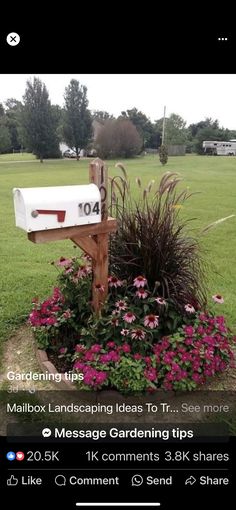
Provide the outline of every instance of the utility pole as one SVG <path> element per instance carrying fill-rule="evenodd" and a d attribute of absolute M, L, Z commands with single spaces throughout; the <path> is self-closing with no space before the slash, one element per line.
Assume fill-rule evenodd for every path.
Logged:
<path fill-rule="evenodd" d="M 164 145 L 165 131 L 165 120 L 166 110 L 166 106 L 164 106 L 164 114 L 163 118 L 162 133 L 162 145 Z"/>

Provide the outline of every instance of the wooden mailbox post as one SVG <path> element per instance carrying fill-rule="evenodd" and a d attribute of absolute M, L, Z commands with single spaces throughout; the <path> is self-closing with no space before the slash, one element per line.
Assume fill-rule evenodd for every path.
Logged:
<path fill-rule="evenodd" d="M 47 230 L 42 230 L 28 233 L 28 238 L 31 242 L 38 243 L 43 243 L 69 239 L 92 258 L 93 281 L 92 284 L 92 300 L 94 312 L 98 314 L 107 296 L 108 290 L 108 238 L 109 234 L 116 231 L 117 227 L 117 223 L 115 219 L 108 216 L 108 173 L 103 161 L 97 158 L 89 165 L 89 180 L 98 186 L 101 196 L 101 223 L 91 224 L 80 226 L 69 227 Z"/>

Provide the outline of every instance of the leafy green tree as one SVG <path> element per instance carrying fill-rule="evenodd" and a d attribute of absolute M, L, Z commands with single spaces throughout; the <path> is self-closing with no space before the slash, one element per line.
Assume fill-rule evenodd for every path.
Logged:
<path fill-rule="evenodd" d="M 103 123 L 107 120 L 114 120 L 114 118 L 113 114 L 110 114 L 107 112 L 106 111 L 94 110 L 91 115 L 92 115 L 92 120 L 97 120 L 102 123 Z"/>
<path fill-rule="evenodd" d="M 20 150 L 22 145 L 22 125 L 21 127 L 22 119 L 22 110 L 23 106 L 21 102 L 13 98 L 9 98 L 5 103 L 6 111 L 6 122 L 10 133 L 11 139 L 11 150 Z"/>
<path fill-rule="evenodd" d="M 9 130 L 6 121 L 6 116 L 3 104 L 1 102 L 0 105 L 0 153 L 2 153 L 10 151 L 11 145 L 11 139 Z"/>
<path fill-rule="evenodd" d="M 80 85 L 79 81 L 72 79 L 67 87 L 66 87 L 64 96 L 65 102 L 63 124 L 63 134 L 64 140 L 71 149 L 75 150 L 78 158 L 80 149 L 85 148 L 88 146 L 92 133 L 92 117 L 88 108 L 87 89 L 85 85 Z"/>
<path fill-rule="evenodd" d="M 34 77 L 33 81 L 27 81 L 25 93 L 23 97 L 24 103 L 22 117 L 23 134 L 25 143 L 28 149 L 32 151 L 36 156 L 42 162 L 44 158 L 53 158 L 60 157 L 59 144 L 59 140 L 56 131 L 58 126 L 54 111 L 51 104 L 46 86 L 39 78 Z"/>
<path fill-rule="evenodd" d="M 191 124 L 188 129 L 190 133 L 190 137 L 192 137 L 193 150 L 199 154 L 202 154 L 203 152 L 202 142 L 207 140 L 210 141 L 218 140 L 225 141 L 236 138 L 236 131 L 232 131 L 219 126 L 219 121 L 216 119 L 214 120 L 210 118 L 206 118 L 206 119 L 195 124 Z"/>
<path fill-rule="evenodd" d="M 0 117 L 0 153 L 5 153 L 9 151 L 10 151 L 11 145 L 11 138 L 9 130 L 5 122 L 5 121 L 4 117 Z"/>
<path fill-rule="evenodd" d="M 186 123 L 182 117 L 177 114 L 173 113 L 165 119 L 165 136 L 164 143 L 170 145 L 180 145 L 185 144 L 187 140 L 188 134 L 186 127 Z M 156 127 L 161 133 L 163 122 L 163 117 L 156 122 Z"/>
<path fill-rule="evenodd" d="M 5 113 L 5 111 L 2 103 L 0 103 L 0 118 L 3 117 L 4 117 Z"/>

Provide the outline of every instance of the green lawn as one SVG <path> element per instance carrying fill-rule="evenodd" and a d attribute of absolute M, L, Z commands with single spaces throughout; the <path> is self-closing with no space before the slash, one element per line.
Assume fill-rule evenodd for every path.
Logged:
<path fill-rule="evenodd" d="M 12 187 L 48 186 L 80 184 L 88 183 L 88 170 L 89 160 L 51 160 L 42 164 L 30 155 L 0 155 L 0 193 L 2 226 L 0 234 L 1 257 L 0 274 L 1 287 L 0 300 L 0 338 L 6 338 L 19 324 L 25 320 L 30 310 L 32 297 L 37 295 L 41 298 L 46 297 L 55 282 L 56 270 L 50 263 L 61 256 L 71 256 L 74 252 L 71 241 L 66 241 L 41 245 L 36 245 L 28 241 L 26 232 L 15 227 L 12 193 Z M 152 179 L 159 181 L 161 175 L 166 171 L 178 171 L 184 179 L 184 186 L 188 186 L 192 192 L 201 191 L 186 203 L 183 214 L 190 218 L 197 218 L 192 224 L 195 234 L 204 226 L 220 218 L 236 213 L 236 157 L 211 157 L 191 156 L 170 158 L 167 166 L 163 168 L 156 156 L 152 155 L 123 162 L 128 171 L 136 194 L 135 177 L 140 176 L 145 185 Z M 210 268 L 209 281 L 209 297 L 217 292 L 225 297 L 225 304 L 217 309 L 228 316 L 230 326 L 236 327 L 236 295 L 235 291 L 236 275 L 235 255 L 236 251 L 236 218 L 232 218 L 211 231 L 203 237 L 202 242 Z M 108 161 L 110 175 L 114 175 L 118 172 L 114 167 L 115 161 Z"/>
<path fill-rule="evenodd" d="M 36 158 L 33 154 L 27 153 L 16 153 L 14 154 L 0 154 L 0 163 L 5 162 L 22 162 L 35 160 Z"/>

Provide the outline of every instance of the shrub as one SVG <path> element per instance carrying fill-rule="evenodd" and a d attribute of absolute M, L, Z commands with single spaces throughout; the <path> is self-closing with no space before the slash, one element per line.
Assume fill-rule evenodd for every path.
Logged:
<path fill-rule="evenodd" d="M 163 166 L 166 164 L 167 164 L 168 160 L 168 150 L 166 145 L 161 145 L 159 149 L 159 157 L 160 161 Z"/>
<path fill-rule="evenodd" d="M 186 229 L 188 222 L 180 217 L 180 208 L 191 195 L 186 189 L 177 193 L 177 186 L 180 180 L 175 173 L 167 173 L 162 177 L 158 189 L 153 193 L 153 180 L 142 193 L 141 180 L 137 179 L 141 194 L 137 200 L 132 199 L 130 191 L 130 184 L 123 166 L 118 164 L 124 175 L 115 177 L 111 180 L 112 201 L 111 212 L 118 218 L 118 228 L 116 233 L 111 236 L 110 247 L 110 269 L 121 279 L 125 279 L 130 282 L 138 275 L 145 275 L 150 289 L 158 288 L 159 295 L 165 298 L 171 299 L 178 311 L 187 303 L 192 304 L 195 308 L 204 307 L 206 302 L 205 283 L 205 277 L 201 260 L 198 240 L 190 237 Z"/>
<path fill-rule="evenodd" d="M 45 349 L 49 347 L 57 349 L 63 345 L 67 348 L 71 348 L 77 343 L 81 329 L 85 326 L 92 312 L 91 303 L 91 266 L 85 257 L 83 261 L 77 258 L 69 259 L 62 257 L 55 264 L 59 271 L 59 274 L 57 279 L 59 287 L 55 287 L 52 296 L 40 303 L 38 298 L 33 299 L 33 309 L 29 317 L 29 322 L 33 329 L 39 347 Z"/>

